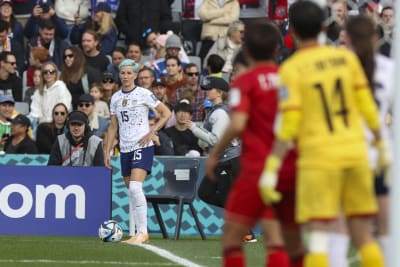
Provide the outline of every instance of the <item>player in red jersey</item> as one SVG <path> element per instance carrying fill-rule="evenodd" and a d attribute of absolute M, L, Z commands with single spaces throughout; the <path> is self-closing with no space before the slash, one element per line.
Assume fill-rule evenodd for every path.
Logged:
<path fill-rule="evenodd" d="M 284 240 L 281 233 L 281 226 L 277 218 L 282 215 L 286 219 L 290 219 L 293 223 L 293 203 L 292 210 L 289 214 L 275 213 L 274 208 L 263 203 L 259 191 L 258 182 L 264 166 L 264 160 L 271 150 L 274 139 L 274 134 L 273 130 L 278 106 L 278 92 L 277 88 L 279 81 L 277 72 L 278 68 L 274 61 L 281 39 L 280 32 L 274 24 L 266 21 L 253 22 L 249 27 L 252 31 L 245 31 L 245 44 L 243 50 L 252 68 L 247 72 L 235 78 L 230 91 L 231 123 L 219 143 L 211 150 L 206 166 L 207 176 L 215 179 L 214 170 L 220 154 L 229 144 L 233 138 L 240 136 L 242 140 L 242 152 L 240 162 L 240 172 L 235 183 L 231 189 L 225 208 L 225 222 L 222 239 L 223 247 L 223 265 L 231 267 L 246 266 L 242 246 L 242 238 L 249 228 L 253 227 L 257 221 L 261 220 L 268 253 L 266 266 L 274 266 L 287 267 L 291 266 L 289 258 L 284 248 Z M 284 195 L 283 203 L 292 203 L 294 199 L 295 155 L 293 151 L 287 158 L 281 170 L 278 188 L 290 193 Z"/>

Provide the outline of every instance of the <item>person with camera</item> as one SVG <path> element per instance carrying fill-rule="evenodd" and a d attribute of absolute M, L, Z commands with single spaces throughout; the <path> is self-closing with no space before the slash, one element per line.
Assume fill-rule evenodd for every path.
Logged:
<path fill-rule="evenodd" d="M 34 37 L 38 36 L 40 29 L 39 25 L 41 20 L 50 20 L 54 23 L 56 36 L 61 39 L 65 39 L 68 35 L 68 29 L 65 21 L 61 19 L 57 16 L 55 11 L 51 4 L 51 1 L 39 0 L 37 5 L 35 5 L 32 11 L 32 15 L 29 18 L 25 26 L 24 30 L 24 34 L 26 38 L 30 39 Z"/>
<path fill-rule="evenodd" d="M 67 128 L 67 132 L 58 136 L 53 146 L 49 156 L 48 165 L 73 166 L 104 166 L 104 154 L 102 146 L 102 139 L 92 134 L 90 129 L 88 117 L 83 111 L 72 111 L 69 115 L 66 124 Z"/>

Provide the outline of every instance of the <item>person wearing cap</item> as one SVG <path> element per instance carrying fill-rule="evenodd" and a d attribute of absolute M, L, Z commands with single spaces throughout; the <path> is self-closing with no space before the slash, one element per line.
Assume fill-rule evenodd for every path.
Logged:
<path fill-rule="evenodd" d="M 182 47 L 182 43 L 180 38 L 179 36 L 175 34 L 171 34 L 167 39 L 165 45 L 166 53 L 164 58 L 161 58 L 153 62 L 152 67 L 154 71 L 156 78 L 159 79 L 167 75 L 166 60 L 168 57 L 173 56 L 178 57 L 181 63 L 183 69 L 188 62 L 189 64 L 189 60 L 187 56 Z M 180 53 L 182 52 L 183 54 Z"/>
<path fill-rule="evenodd" d="M 0 0 L 0 19 L 3 20 L 9 24 L 9 34 L 11 34 L 11 38 L 19 42 L 22 48 L 24 44 L 23 26 L 16 18 L 13 9 L 13 0 Z"/>
<path fill-rule="evenodd" d="M 68 35 L 68 29 L 66 25 L 64 20 L 59 18 L 56 13 L 52 5 L 52 1 L 39 0 L 32 10 L 32 14 L 29 18 L 25 25 L 24 30 L 24 34 L 26 38 L 30 39 L 35 37 L 39 35 L 40 29 L 40 21 L 47 20 L 51 20 L 54 25 L 55 33 L 54 33 L 56 37 L 61 39 L 61 40 L 65 39 Z"/>
<path fill-rule="evenodd" d="M 110 153 L 118 133 L 119 137 L 119 141 L 121 165 L 121 171 L 128 189 L 130 202 L 134 210 L 133 214 L 136 214 L 134 220 L 137 226 L 137 234 L 125 242 L 130 243 L 143 243 L 148 242 L 149 238 L 147 227 L 147 202 L 142 187 L 146 176 L 151 172 L 154 153 L 154 144 L 152 140 L 153 136 L 164 126 L 171 114 L 168 108 L 162 103 L 147 89 L 135 85 L 135 80 L 140 66 L 134 61 L 130 59 L 126 59 L 120 63 L 120 77 L 122 85 L 120 90 L 115 93 L 112 97 L 110 106 L 111 122 L 110 126 L 108 130 L 105 145 L 105 163 L 107 167 L 111 168 L 110 159 Z M 151 129 L 148 122 L 148 114 L 151 109 L 155 109 L 160 115 L 159 119 Z"/>
<path fill-rule="evenodd" d="M 71 43 L 77 45 L 82 43 L 82 36 L 84 32 L 88 29 L 92 29 L 99 35 L 100 41 L 100 52 L 105 55 L 111 54 L 115 47 L 118 39 L 118 32 L 111 13 L 111 8 L 108 3 L 104 2 L 98 2 L 96 6 L 93 10 L 94 14 L 93 18 L 88 20 L 85 24 L 79 24 L 80 15 L 76 12 L 75 19 L 75 24 L 71 31 L 70 37 Z"/>
<path fill-rule="evenodd" d="M 67 129 L 66 133 L 57 136 L 56 142 L 53 145 L 49 156 L 48 165 L 69 166 L 104 166 L 104 154 L 102 144 L 102 139 L 92 134 L 89 125 L 87 115 L 80 111 L 72 111 L 68 116 L 66 124 Z"/>
<path fill-rule="evenodd" d="M 109 107 L 111 100 L 112 96 L 118 89 L 119 83 L 114 79 L 114 75 L 112 73 L 108 72 L 104 72 L 102 77 L 102 81 L 101 81 L 103 89 L 103 95 L 102 99 L 108 104 Z M 119 73 L 118 76 L 119 78 Z"/>
<path fill-rule="evenodd" d="M 191 132 L 188 126 L 187 121 L 191 120 L 192 112 L 192 107 L 188 100 L 185 100 L 179 103 L 174 107 L 175 125 L 168 127 L 164 129 L 165 133 L 170 137 L 173 143 L 174 150 L 174 154 L 178 156 L 195 156 L 199 157 L 203 152 L 203 150 L 198 144 L 199 139 Z"/>
<path fill-rule="evenodd" d="M 3 152 L 5 143 L 10 135 L 11 135 L 11 119 L 13 115 L 15 102 L 13 97 L 9 95 L 0 95 L 0 151 Z"/>
<path fill-rule="evenodd" d="M 89 120 L 89 127 L 93 134 L 103 139 L 110 124 L 108 120 L 103 117 L 99 116 L 97 112 L 95 112 L 95 101 L 92 95 L 88 94 L 84 94 L 80 96 L 78 103 L 78 110 L 83 112 L 88 116 Z"/>
<path fill-rule="evenodd" d="M 5 143 L 4 150 L 6 154 L 37 154 L 38 150 L 34 141 L 29 137 L 28 133 L 30 125 L 30 120 L 25 116 L 20 114 L 11 120 L 11 135 L 7 139 Z"/>
<path fill-rule="evenodd" d="M 152 140 L 154 144 L 154 155 L 164 156 L 169 155 L 174 155 L 173 143 L 170 137 L 165 133 L 163 129 L 161 129 L 153 136 Z M 153 127 L 158 119 L 155 113 L 151 111 L 150 110 L 148 119 L 149 121 L 149 127 Z"/>
<path fill-rule="evenodd" d="M 145 43 L 142 37 L 143 32 L 148 28 L 150 28 L 158 32 L 165 32 L 173 27 L 171 9 L 167 1 L 163 0 L 120 0 L 116 16 L 116 21 L 119 31 L 125 35 L 127 45 L 134 41 L 144 47 Z"/>
<path fill-rule="evenodd" d="M 207 116 L 202 127 L 197 126 L 196 124 L 189 120 L 185 122 L 187 126 L 197 138 L 207 145 L 209 151 L 211 151 L 214 145 L 219 142 L 230 122 L 229 108 L 226 102 L 228 95 L 229 85 L 224 79 L 215 77 L 216 78 L 208 78 L 204 80 L 201 86 L 203 90 L 206 90 L 206 98 L 212 103 L 212 107 L 208 111 Z M 233 139 L 218 160 L 218 164 L 214 173 L 218 177 L 216 182 L 210 180 L 206 175 L 203 179 L 198 190 L 198 194 L 200 199 L 207 203 L 223 208 L 225 204 L 230 189 L 238 173 L 239 167 L 239 157 L 241 150 L 239 139 Z"/>

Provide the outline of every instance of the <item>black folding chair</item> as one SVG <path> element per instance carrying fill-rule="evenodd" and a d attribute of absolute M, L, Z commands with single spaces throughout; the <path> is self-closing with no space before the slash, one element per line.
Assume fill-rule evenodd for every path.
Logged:
<path fill-rule="evenodd" d="M 196 193 L 196 181 L 198 176 L 199 160 L 194 158 L 165 158 L 161 161 L 164 163 L 164 170 L 163 177 L 165 183 L 159 194 L 147 194 L 146 197 L 147 201 L 152 204 L 158 222 L 164 239 L 169 238 L 160 211 L 159 204 L 173 204 L 178 205 L 175 234 L 174 239 L 179 240 L 184 204 L 188 205 L 192 214 L 199 232 L 203 241 L 206 238 L 194 207 L 193 203 Z"/>

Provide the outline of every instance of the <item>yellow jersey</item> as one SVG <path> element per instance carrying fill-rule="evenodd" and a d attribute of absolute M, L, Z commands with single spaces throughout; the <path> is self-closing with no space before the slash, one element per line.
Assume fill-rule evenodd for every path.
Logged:
<path fill-rule="evenodd" d="M 300 114 L 298 127 L 294 137 L 297 143 L 299 153 L 298 166 L 309 166 L 344 167 L 367 158 L 367 149 L 363 118 L 358 97 L 357 90 L 368 90 L 367 97 L 372 106 L 375 106 L 368 83 L 362 68 L 356 56 L 350 51 L 346 49 L 327 46 L 314 46 L 299 50 L 281 65 L 279 72 L 281 81 L 280 92 L 280 112 L 291 110 L 298 110 Z M 376 105 L 372 111 L 372 121 L 376 120 L 374 113 L 378 116 Z"/>

